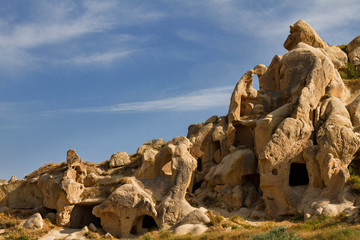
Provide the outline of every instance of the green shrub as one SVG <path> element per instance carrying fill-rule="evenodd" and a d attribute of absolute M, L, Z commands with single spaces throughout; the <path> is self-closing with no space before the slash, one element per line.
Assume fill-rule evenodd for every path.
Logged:
<path fill-rule="evenodd" d="M 360 193 L 360 176 L 356 175 L 350 175 L 350 177 L 348 181 L 347 182 L 351 187 L 352 190 L 357 193 Z"/>
<path fill-rule="evenodd" d="M 341 44 L 343 45 L 338 45 L 339 48 L 346 53 L 346 49 L 347 45 L 345 44 Z"/>
<path fill-rule="evenodd" d="M 287 229 L 283 227 L 276 227 L 267 233 L 263 234 L 259 234 L 253 235 L 251 239 L 254 240 L 300 240 L 303 238 L 294 234 L 296 233 L 290 231 L 286 231 Z"/>
<path fill-rule="evenodd" d="M 25 235 L 21 235 L 21 236 L 16 239 L 19 240 L 28 240 L 29 238 L 29 237 Z"/>
<path fill-rule="evenodd" d="M 355 79 L 360 78 L 360 71 L 356 69 L 356 67 L 352 64 L 354 63 L 348 62 L 346 64 L 346 68 L 345 72 L 341 72 L 341 77 L 345 79 Z"/>

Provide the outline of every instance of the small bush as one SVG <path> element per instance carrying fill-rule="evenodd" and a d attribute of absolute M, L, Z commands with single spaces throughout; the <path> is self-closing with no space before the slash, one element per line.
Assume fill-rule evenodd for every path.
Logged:
<path fill-rule="evenodd" d="M 286 231 L 287 229 L 283 227 L 276 227 L 267 233 L 263 234 L 259 234 L 253 235 L 252 240 L 300 240 L 303 238 L 294 234 L 296 233 L 289 231 L 291 232 Z"/>
<path fill-rule="evenodd" d="M 352 190 L 357 193 L 360 193 L 360 176 L 356 175 L 351 175 L 347 183 L 350 185 Z"/>
<path fill-rule="evenodd" d="M 230 217 L 229 220 L 235 223 L 240 223 L 244 222 L 245 219 L 243 217 L 236 215 L 234 215 Z"/>
<path fill-rule="evenodd" d="M 356 69 L 356 67 L 352 64 L 354 63 L 348 62 L 346 64 L 346 68 L 345 72 L 341 72 L 341 77 L 345 79 L 355 79 L 360 78 L 360 71 Z"/>
<path fill-rule="evenodd" d="M 210 225 L 214 225 L 213 226 L 217 225 L 222 222 L 225 218 L 223 216 L 219 215 L 215 215 L 212 211 L 208 211 L 207 214 L 209 216 L 210 220 Z"/>
<path fill-rule="evenodd" d="M 346 53 L 346 49 L 347 45 L 345 44 L 341 44 L 343 45 L 338 45 L 339 48 Z"/>

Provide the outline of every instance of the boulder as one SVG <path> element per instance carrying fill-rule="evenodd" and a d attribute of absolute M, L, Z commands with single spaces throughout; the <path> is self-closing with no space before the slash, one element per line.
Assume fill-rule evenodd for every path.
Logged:
<path fill-rule="evenodd" d="M 354 66 L 360 67 L 360 35 L 355 38 L 347 45 L 346 50 L 347 51 L 350 62 L 354 64 Z"/>
<path fill-rule="evenodd" d="M 190 234 L 190 233 L 194 235 L 200 235 L 207 231 L 208 228 L 205 225 L 201 224 L 185 224 L 176 228 L 173 233 L 176 235 L 183 235 Z"/>
<path fill-rule="evenodd" d="M 25 228 L 33 230 L 39 230 L 43 228 L 43 218 L 42 218 L 40 213 L 36 213 L 31 216 L 23 223 L 22 227 Z"/>
<path fill-rule="evenodd" d="M 125 152 L 117 152 L 112 155 L 110 159 L 109 166 L 113 168 L 116 167 L 120 167 L 128 164 L 129 162 L 130 164 L 130 159 L 127 153 Z"/>
<path fill-rule="evenodd" d="M 301 19 L 294 24 L 290 25 L 290 33 L 285 42 L 284 43 L 284 48 L 288 50 L 289 51 L 293 49 L 299 42 L 302 42 L 314 47 L 319 48 L 325 48 L 329 46 L 318 36 L 318 35 L 313 28 L 309 25 L 303 20 Z"/>

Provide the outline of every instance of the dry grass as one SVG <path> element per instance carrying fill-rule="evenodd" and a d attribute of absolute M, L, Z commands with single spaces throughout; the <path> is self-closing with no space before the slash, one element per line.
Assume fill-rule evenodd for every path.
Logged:
<path fill-rule="evenodd" d="M 0 213 L 0 229 L 6 229 L 4 233 L 0 235 L 0 239 L 4 239 L 6 240 L 10 239 L 23 240 L 30 239 L 28 240 L 37 239 L 56 227 L 56 226 L 44 219 L 44 225 L 43 229 L 39 230 L 30 230 L 21 228 L 22 222 L 26 220 L 26 218 L 30 216 L 34 212 L 27 210 L 16 210 L 18 211 L 13 211 L 9 213 Z"/>
<path fill-rule="evenodd" d="M 46 173 L 51 174 L 55 174 L 60 173 L 66 170 L 67 166 L 66 162 L 62 162 L 57 164 L 51 163 L 46 164 L 41 167 L 33 172 L 25 176 L 25 179 L 35 178 L 41 176 L 41 175 Z"/>
<path fill-rule="evenodd" d="M 238 239 L 253 240 L 255 235 L 262 234 L 266 236 L 272 229 L 286 228 L 285 233 L 294 232 L 297 239 L 310 240 L 339 240 L 348 239 L 355 240 L 360 239 L 360 225 L 355 225 L 346 223 L 346 218 L 343 214 L 336 217 L 322 217 L 305 221 L 284 221 L 280 222 L 272 221 L 250 222 L 241 217 L 237 216 L 226 218 L 209 213 L 212 222 L 208 225 L 209 229 L 207 232 L 199 236 L 191 234 L 180 236 L 173 235 L 171 230 L 151 231 L 135 239 L 142 240 L 158 240 L 162 239 L 183 240 L 225 240 Z M 20 228 L 21 222 L 31 215 L 32 211 L 13 211 L 12 213 L 0 214 L 0 229 L 5 228 L 6 232 L 0 236 L 0 239 L 16 239 L 20 240 L 33 239 L 37 239 L 56 227 L 48 221 L 44 221 L 44 227 L 42 230 L 32 231 Z M 84 235 L 89 239 L 104 239 L 104 234 L 89 232 Z M 292 238 L 283 238 L 287 240 Z"/>

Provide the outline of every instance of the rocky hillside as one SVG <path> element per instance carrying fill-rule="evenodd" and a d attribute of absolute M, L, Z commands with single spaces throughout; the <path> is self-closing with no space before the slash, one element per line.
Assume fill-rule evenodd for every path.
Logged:
<path fill-rule="evenodd" d="M 352 221 L 357 221 L 359 199 L 356 182 L 360 185 L 360 160 L 358 156 L 360 144 L 360 80 L 356 79 L 360 77 L 360 35 L 345 46 L 329 46 L 305 21 L 301 20 L 290 26 L 290 33 L 283 46 L 289 51 L 281 56 L 276 55 L 268 66 L 260 64 L 245 73 L 236 85 L 232 94 L 227 116 L 212 116 L 206 122 L 189 126 L 187 137 L 177 137 L 167 143 L 159 139 L 143 144 L 134 155 L 123 152 L 114 153 L 109 160 L 99 164 L 83 162 L 74 150 L 68 150 L 65 163 L 45 165 L 21 180 L 0 181 L 0 213 L 16 209 L 33 209 L 38 219 L 46 217 L 59 226 L 77 228 L 92 225 L 117 237 L 126 237 L 142 234 L 154 228 L 178 230 L 187 226 L 186 231 L 206 230 L 205 224 L 209 224 L 212 212 L 224 216 L 238 215 L 249 219 L 281 219 L 293 216 L 302 216 L 307 219 L 322 215 L 333 216 L 343 213 L 351 216 Z M 259 90 L 253 89 L 253 77 L 255 73 L 259 81 Z M 29 228 L 41 228 L 40 224 L 33 224 Z"/>

